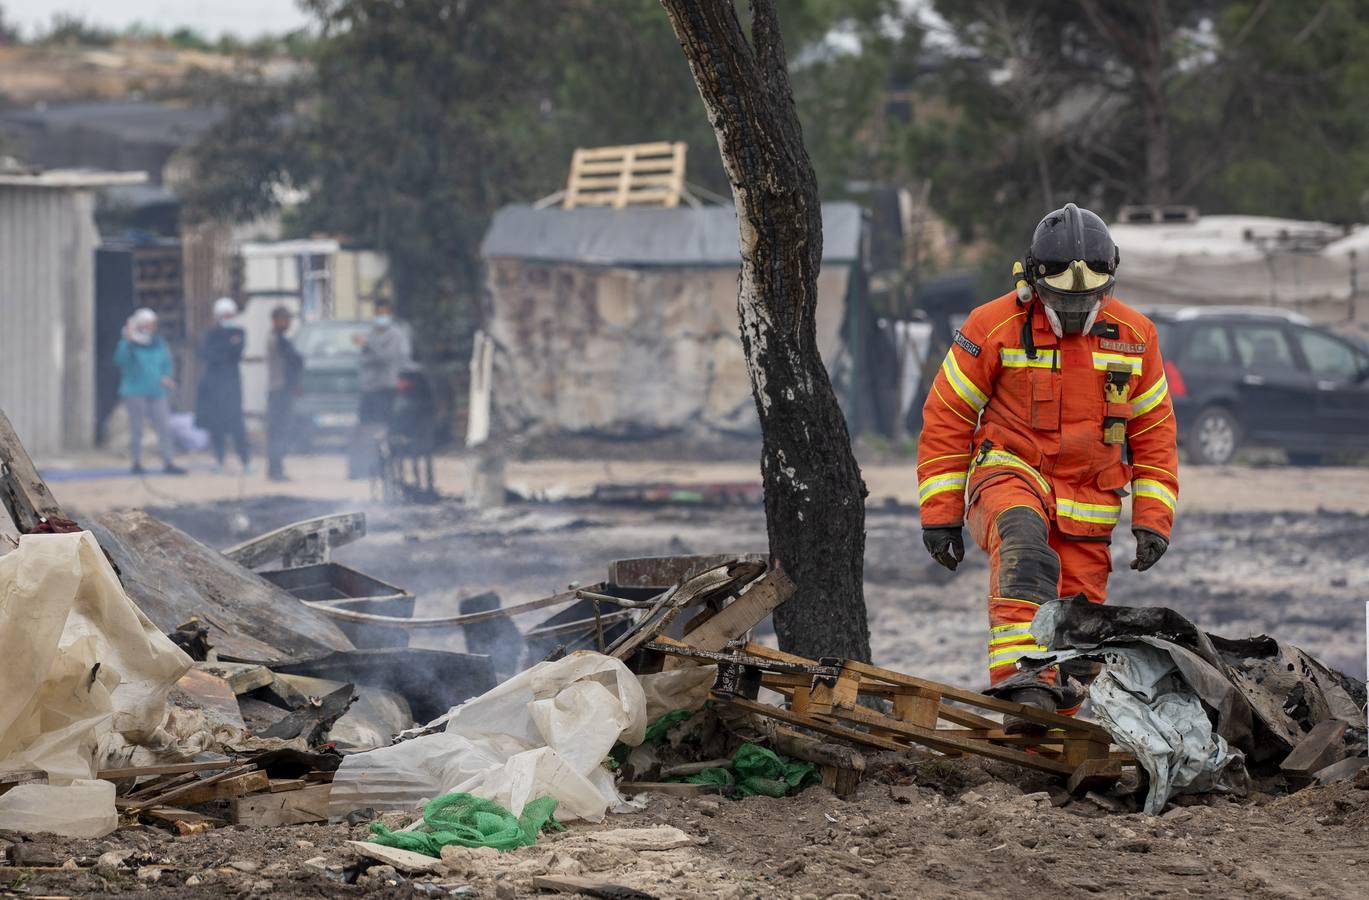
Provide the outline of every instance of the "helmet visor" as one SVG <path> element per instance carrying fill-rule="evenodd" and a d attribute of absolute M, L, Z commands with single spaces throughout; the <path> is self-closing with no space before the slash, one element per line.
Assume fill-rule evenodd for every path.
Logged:
<path fill-rule="evenodd" d="M 1083 260 L 1075 260 L 1059 265 L 1043 264 L 1046 271 L 1042 279 L 1054 292 L 1093 294 L 1106 287 L 1113 277 L 1106 267 L 1098 268 L 1095 263 L 1089 263 Z"/>

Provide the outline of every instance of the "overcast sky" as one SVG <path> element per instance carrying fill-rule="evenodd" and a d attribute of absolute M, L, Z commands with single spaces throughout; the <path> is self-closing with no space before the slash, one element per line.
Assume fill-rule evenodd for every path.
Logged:
<path fill-rule="evenodd" d="M 138 21 L 166 32 L 185 25 L 214 38 L 226 32 L 245 37 L 290 31 L 308 22 L 293 0 L 0 0 L 8 21 L 19 24 L 29 36 L 39 27 L 46 27 L 57 13 L 75 14 L 95 24 L 121 29 Z"/>

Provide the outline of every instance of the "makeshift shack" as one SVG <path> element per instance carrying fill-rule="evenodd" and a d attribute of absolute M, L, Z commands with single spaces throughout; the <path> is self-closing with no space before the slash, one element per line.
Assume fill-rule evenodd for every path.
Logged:
<path fill-rule="evenodd" d="M 96 346 L 96 247 L 100 244 L 95 221 L 96 191 L 107 186 L 136 184 L 146 180 L 144 173 L 77 170 L 41 170 L 12 167 L 0 170 L 0 352 L 0 405 L 7 409 L 35 453 L 45 454 L 88 448 L 94 440 L 97 379 Z"/>
<path fill-rule="evenodd" d="M 490 388 L 495 427 L 522 433 L 642 437 L 685 432 L 696 438 L 757 432 L 758 425 L 739 334 L 737 304 L 739 257 L 737 219 L 731 206 L 539 208 L 515 204 L 498 211 L 481 246 L 487 272 L 488 305 L 485 326 L 495 348 Z M 823 258 L 816 317 L 817 344 L 851 419 L 858 419 L 860 373 L 853 369 L 847 336 L 864 315 L 863 217 L 859 206 L 831 202 L 823 206 Z M 486 401 L 473 386 L 472 405 L 478 407 Z"/>

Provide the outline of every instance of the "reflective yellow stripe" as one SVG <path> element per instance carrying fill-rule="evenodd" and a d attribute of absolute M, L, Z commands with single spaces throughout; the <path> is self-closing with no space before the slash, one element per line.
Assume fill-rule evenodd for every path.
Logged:
<path fill-rule="evenodd" d="M 1007 451 L 999 450 L 992 450 L 976 463 L 972 471 L 987 466 L 1007 466 L 1028 473 L 1047 494 L 1051 491 L 1051 485 L 1036 470 L 1015 455 Z"/>
<path fill-rule="evenodd" d="M 1137 432 L 1128 436 L 1129 438 L 1133 439 L 1162 424 L 1170 419 L 1173 415 L 1172 410 L 1159 420 L 1149 425 Z"/>
<path fill-rule="evenodd" d="M 1058 368 L 1058 350 L 1038 350 L 1036 359 L 1029 359 L 1024 348 L 1000 348 L 1000 362 L 1004 367 L 1013 368 Z"/>
<path fill-rule="evenodd" d="M 1144 392 L 1131 401 L 1133 416 L 1139 416 L 1153 409 L 1161 403 L 1168 396 L 1167 381 L 1166 376 L 1162 373 L 1157 382 Z"/>
<path fill-rule="evenodd" d="M 956 360 L 953 349 L 948 352 L 942 367 L 951 386 L 962 399 L 977 412 L 987 404 L 989 398 L 961 370 Z"/>
<path fill-rule="evenodd" d="M 1142 359 L 1138 357 L 1128 356 L 1120 354 L 1099 352 L 1095 351 L 1092 355 L 1094 369 L 1107 371 L 1109 364 L 1122 364 L 1131 368 L 1133 375 L 1138 376 L 1142 374 Z"/>
<path fill-rule="evenodd" d="M 924 502 L 929 498 L 939 493 L 950 491 L 964 491 L 967 479 L 967 472 L 959 472 L 957 473 L 947 473 L 927 478 L 920 483 L 918 489 L 920 502 Z"/>
<path fill-rule="evenodd" d="M 1013 635 L 1023 635 L 1030 634 L 1030 623 L 1028 622 L 991 626 L 991 634 L 1004 636 Z"/>
<path fill-rule="evenodd" d="M 1064 498 L 1057 498 L 1056 504 L 1058 515 L 1086 523 L 1115 525 L 1120 517 L 1121 505 L 1114 506 L 1102 504 L 1092 504 L 1080 502 Z"/>
<path fill-rule="evenodd" d="M 1000 596 L 991 596 L 989 600 L 1007 601 L 1025 604 L 1038 608 L 1042 605 L 1038 602 L 1020 598 Z M 1013 627 L 1008 625 L 1003 626 L 992 626 L 996 628 Z M 1034 509 L 1034 507 L 1020 507 L 1023 508 L 1030 508 Z M 1018 508 L 1016 507 L 1008 507 L 1011 508 Z"/>
<path fill-rule="evenodd" d="M 942 455 L 919 463 L 919 468 L 930 465 L 937 462 L 948 459 L 967 459 L 971 457 L 972 453 L 959 453 Z"/>
<path fill-rule="evenodd" d="M 1165 474 L 1172 480 L 1176 481 L 1178 480 L 1176 475 L 1168 470 L 1161 467 L 1139 463 L 1132 463 L 1135 468 L 1147 469 Z"/>
<path fill-rule="evenodd" d="M 1041 645 L 1029 644 L 989 652 L 989 665 L 992 667 L 1016 662 L 1028 653 L 1041 652 L 1046 652 L 1047 648 Z"/>
<path fill-rule="evenodd" d="M 1176 511 L 1177 503 L 1177 496 L 1160 482 L 1152 479 L 1136 479 L 1133 483 L 1135 497 L 1147 497 L 1161 501 L 1172 511 Z"/>
<path fill-rule="evenodd" d="M 1109 312 L 1105 311 L 1101 314 L 1106 318 L 1110 319 L 1129 328 L 1138 340 L 1145 343 L 1145 337 L 1140 330 L 1130 323 L 1120 318 Z"/>
<path fill-rule="evenodd" d="M 1036 641 L 1035 637 L 1028 630 L 1023 633 L 1000 636 L 990 638 L 989 643 L 991 648 L 998 646 L 1020 644 L 1025 643 L 1033 645 Z"/>
<path fill-rule="evenodd" d="M 958 417 L 972 426 L 977 426 L 977 421 L 968 417 L 957 409 L 945 399 L 935 381 L 932 386 L 934 391 L 943 404 Z"/>
<path fill-rule="evenodd" d="M 1026 312 L 1018 312 L 1000 322 L 990 330 L 986 336 L 986 338 L 990 337 L 1004 325 L 1018 318 L 1025 316 Z"/>

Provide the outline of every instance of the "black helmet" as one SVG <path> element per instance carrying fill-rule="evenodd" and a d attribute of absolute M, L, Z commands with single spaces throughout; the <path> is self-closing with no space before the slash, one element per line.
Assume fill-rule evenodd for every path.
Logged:
<path fill-rule="evenodd" d="M 1119 252 L 1104 222 L 1094 213 L 1068 202 L 1064 207 L 1046 215 L 1036 227 L 1026 261 L 1027 278 L 1044 307 L 1057 334 L 1083 332 L 1091 326 L 1105 296 L 1114 284 Z"/>

